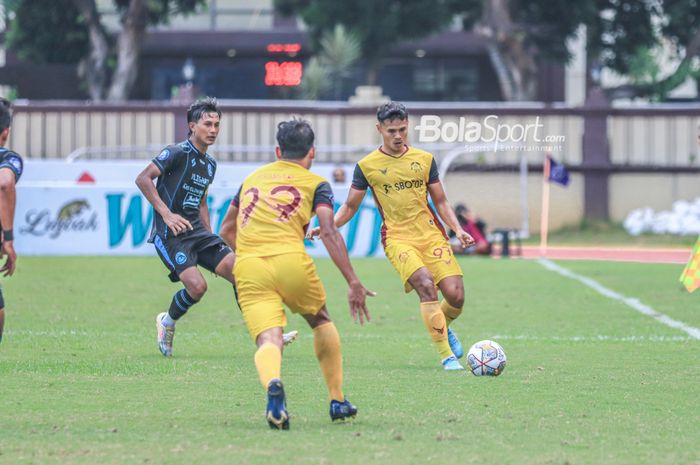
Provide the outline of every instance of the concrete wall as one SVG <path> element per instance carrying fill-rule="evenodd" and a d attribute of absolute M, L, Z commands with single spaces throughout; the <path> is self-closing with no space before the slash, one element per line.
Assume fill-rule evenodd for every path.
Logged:
<path fill-rule="evenodd" d="M 452 204 L 465 203 L 468 208 L 487 222 L 489 229 L 500 228 L 520 228 L 523 221 L 523 214 L 521 204 L 521 190 L 519 173 L 514 171 L 513 174 L 480 172 L 474 173 L 449 173 L 445 180 L 446 192 Z M 583 217 L 584 207 L 583 176 L 572 173 L 569 186 L 565 188 L 557 184 L 550 184 L 550 228 L 554 230 L 569 225 L 577 225 Z M 529 217 L 528 226 L 531 233 L 540 231 L 540 225 L 542 194 L 542 176 L 530 174 L 527 181 L 527 201 Z"/>
<path fill-rule="evenodd" d="M 700 196 L 700 175 L 694 174 L 667 174 L 618 174 L 611 176 L 609 181 L 610 207 L 610 216 L 612 221 L 622 222 L 632 210 L 643 207 L 650 207 L 656 211 L 671 209 L 673 202 L 680 200 L 690 201 Z"/>
<path fill-rule="evenodd" d="M 447 194 L 452 204 L 463 203 L 487 222 L 490 228 L 503 227 L 520 228 L 523 220 L 519 174 L 479 172 L 473 173 L 453 173 L 449 173 L 445 181 Z M 680 175 L 662 173 L 658 174 L 618 174 L 610 176 L 609 185 L 609 203 L 610 219 L 615 222 L 623 222 L 632 210 L 644 207 L 650 207 L 656 211 L 671 210 L 673 203 L 679 200 L 690 201 L 700 196 L 700 175 L 684 174 Z M 572 173 L 570 185 L 565 188 L 556 184 L 550 184 L 550 228 L 554 230 L 567 226 L 579 225 L 584 216 L 584 198 L 583 175 Z M 542 195 L 542 180 L 540 175 L 528 175 L 527 198 L 529 218 L 528 225 L 531 233 L 539 233 Z"/>

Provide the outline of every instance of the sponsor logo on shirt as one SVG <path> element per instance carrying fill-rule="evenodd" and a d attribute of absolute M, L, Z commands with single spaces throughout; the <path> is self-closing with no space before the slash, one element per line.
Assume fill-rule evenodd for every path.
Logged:
<path fill-rule="evenodd" d="M 424 186 L 424 180 L 420 179 L 414 179 L 412 180 L 408 180 L 396 182 L 393 187 L 398 192 L 407 189 L 415 189 L 420 188 Z"/>

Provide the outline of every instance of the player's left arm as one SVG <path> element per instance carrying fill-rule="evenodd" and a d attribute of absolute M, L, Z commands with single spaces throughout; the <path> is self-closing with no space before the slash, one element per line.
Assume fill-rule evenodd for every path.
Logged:
<path fill-rule="evenodd" d="M 474 244 L 475 242 L 472 236 L 463 230 L 448 200 L 441 182 L 438 180 L 428 184 L 428 191 L 433 202 L 437 210 L 438 215 L 449 228 L 454 231 L 456 236 L 460 241 L 464 248 L 468 247 Z"/>
<path fill-rule="evenodd" d="M 2 253 L 7 256 L 5 263 L 0 269 L 0 272 L 4 272 L 4 276 L 10 276 L 15 272 L 17 258 L 13 245 L 13 225 L 16 202 L 16 173 L 9 168 L 3 167 L 0 170 L 0 223 L 2 226 L 3 241 L 2 242 Z"/>
<path fill-rule="evenodd" d="M 206 229 L 211 233 L 212 231 L 210 219 L 209 209 L 208 202 L 208 189 L 202 197 L 200 204 L 200 216 L 202 223 Z"/>

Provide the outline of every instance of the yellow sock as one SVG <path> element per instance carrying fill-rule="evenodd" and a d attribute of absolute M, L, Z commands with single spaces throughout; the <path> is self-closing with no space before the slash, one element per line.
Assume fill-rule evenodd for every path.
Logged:
<path fill-rule="evenodd" d="M 280 349 L 275 345 L 269 342 L 267 342 L 260 346 L 256 352 L 254 358 L 256 367 L 264 390 L 267 390 L 269 382 L 273 379 L 279 379 L 281 375 L 281 359 L 282 355 Z"/>
<path fill-rule="evenodd" d="M 333 400 L 343 401 L 342 384 L 343 377 L 341 348 L 339 335 L 333 322 L 314 327 L 314 348 L 318 360 L 326 383 L 328 388 L 330 399 Z"/>
<path fill-rule="evenodd" d="M 433 302 L 423 302 L 420 304 L 422 317 L 426 327 L 432 339 L 434 344 L 443 360 L 453 354 L 449 345 L 447 337 L 447 326 L 445 316 L 441 310 L 439 302 L 435 301 Z"/>
<path fill-rule="evenodd" d="M 457 308 L 452 306 L 444 299 L 440 302 L 440 307 L 445 317 L 448 328 L 453 321 L 459 317 L 462 312 L 462 308 Z"/>

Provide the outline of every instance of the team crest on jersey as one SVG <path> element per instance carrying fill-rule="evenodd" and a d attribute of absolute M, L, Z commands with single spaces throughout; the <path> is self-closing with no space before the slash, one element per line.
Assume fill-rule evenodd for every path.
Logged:
<path fill-rule="evenodd" d="M 165 149 L 161 151 L 157 158 L 159 160 L 165 160 L 169 158 L 170 156 L 170 151 L 167 149 Z"/>
<path fill-rule="evenodd" d="M 208 173 L 210 177 L 213 176 L 213 165 L 209 163 L 207 165 Z"/>
<path fill-rule="evenodd" d="M 178 252 L 175 257 L 175 259 L 176 263 L 181 265 L 182 264 L 186 262 L 187 258 L 186 254 L 182 252 Z"/>
<path fill-rule="evenodd" d="M 422 171 L 422 167 L 419 162 L 415 162 L 415 161 L 411 163 L 411 170 L 415 171 L 413 172 L 418 172 Z"/>

